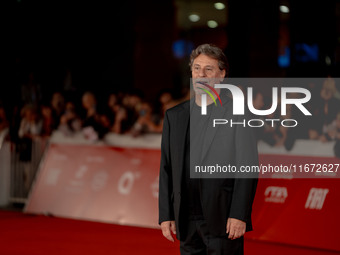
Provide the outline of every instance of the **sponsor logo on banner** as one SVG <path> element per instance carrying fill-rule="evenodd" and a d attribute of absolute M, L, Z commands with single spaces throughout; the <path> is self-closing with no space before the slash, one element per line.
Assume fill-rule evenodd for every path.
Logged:
<path fill-rule="evenodd" d="M 107 172 L 103 170 L 100 171 L 94 174 L 93 178 L 91 182 L 91 187 L 93 191 L 97 191 L 101 190 L 105 188 L 108 181 L 109 176 Z"/>
<path fill-rule="evenodd" d="M 284 203 L 288 195 L 288 192 L 286 187 L 268 186 L 265 191 L 264 196 L 265 194 L 265 202 L 280 203 Z"/>
<path fill-rule="evenodd" d="M 129 195 L 134 185 L 135 180 L 139 178 L 140 177 L 140 173 L 139 172 L 135 172 L 127 171 L 121 176 L 118 182 L 118 192 L 123 195 Z"/>
<path fill-rule="evenodd" d="M 51 168 L 47 173 L 46 179 L 45 180 L 45 184 L 49 186 L 56 186 L 59 179 L 59 177 L 61 173 L 61 169 L 59 168 Z"/>
<path fill-rule="evenodd" d="M 327 195 L 329 191 L 329 189 L 315 188 L 311 188 L 306 202 L 305 204 L 305 208 L 308 209 L 313 209 L 320 210 L 322 209 Z"/>

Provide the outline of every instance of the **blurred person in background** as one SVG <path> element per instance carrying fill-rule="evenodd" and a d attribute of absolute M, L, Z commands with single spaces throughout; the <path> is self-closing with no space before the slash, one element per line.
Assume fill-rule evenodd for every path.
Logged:
<path fill-rule="evenodd" d="M 288 128 L 281 127 L 280 129 L 284 132 L 285 137 L 284 144 L 285 149 L 288 151 L 292 150 L 297 139 L 306 139 L 304 140 L 313 139 L 317 139 L 318 135 L 314 129 L 318 124 L 314 121 L 321 121 L 313 118 L 315 116 L 307 116 L 302 113 L 297 107 L 292 107 L 292 105 L 287 105 L 287 114 L 286 119 L 290 118 L 294 119 L 298 121 L 298 125 L 292 129 Z M 313 95 L 320 95 L 320 90 L 317 90 L 317 85 L 313 82 L 308 83 L 306 88 L 311 92 L 312 98 L 304 105 L 309 112 L 314 113 L 315 111 L 319 111 L 320 103 L 320 98 Z M 303 96 L 298 93 L 292 93 L 292 98 L 298 98 Z"/>
<path fill-rule="evenodd" d="M 336 115 L 335 118 L 329 125 L 325 126 L 324 125 L 323 133 L 320 138 L 321 141 L 324 142 L 338 140 L 340 139 L 340 110 L 339 110 Z"/>
<path fill-rule="evenodd" d="M 110 121 L 111 125 L 111 127 L 113 126 L 117 112 L 118 111 L 120 106 L 118 100 L 118 96 L 116 94 L 112 93 L 111 93 L 108 98 L 107 107 L 107 115 Z"/>
<path fill-rule="evenodd" d="M 32 105 L 25 105 L 21 111 L 21 115 L 22 117 L 18 134 L 19 139 L 16 148 L 19 155 L 19 160 L 24 163 L 24 186 L 27 191 L 30 187 L 33 176 L 30 170 L 30 163 L 32 155 L 32 149 L 33 139 L 35 139 L 41 135 L 43 124 L 43 122 L 36 107 Z"/>
<path fill-rule="evenodd" d="M 104 126 L 107 126 L 107 118 L 102 111 L 98 111 L 98 109 L 102 109 L 97 107 L 97 101 L 95 95 L 91 92 L 85 92 L 82 97 L 82 104 L 84 112 L 82 120 L 82 131 L 85 138 L 92 141 L 96 141 L 104 136 L 110 129 Z"/>
<path fill-rule="evenodd" d="M 78 132 L 81 130 L 82 124 L 80 117 L 78 116 L 76 112 L 76 108 L 74 102 L 70 101 L 68 101 L 65 106 L 65 111 L 62 115 L 60 119 L 59 127 L 58 128 L 64 135 L 69 136 L 73 135 L 73 134 Z"/>
<path fill-rule="evenodd" d="M 97 133 L 96 129 L 98 125 L 97 120 L 98 117 L 96 109 L 97 108 L 97 104 L 95 96 L 92 92 L 85 92 L 82 97 L 82 108 L 83 106 L 82 123 L 83 133 L 85 138 L 91 140 L 91 141 L 95 141 L 99 139 L 98 133 Z"/>
<path fill-rule="evenodd" d="M 109 96 L 107 104 L 107 108 L 106 115 L 110 123 L 110 132 L 116 133 L 120 134 L 125 133 L 130 129 L 131 125 L 131 121 L 128 120 L 128 112 L 130 113 L 130 118 L 131 116 L 131 111 L 126 110 L 130 107 L 128 106 L 124 107 L 123 102 L 127 105 L 129 105 L 129 104 L 126 99 L 127 95 L 121 92 L 117 93 L 119 94 L 111 93 Z M 135 115 L 135 111 L 133 108 L 133 115 Z"/>
<path fill-rule="evenodd" d="M 136 90 L 130 92 L 125 95 L 122 101 L 122 105 L 126 110 L 127 116 L 126 131 L 129 131 L 132 127 L 136 121 L 139 115 L 137 107 L 141 104 L 143 95 L 142 94 L 140 91 Z"/>
<path fill-rule="evenodd" d="M 18 106 L 20 105 L 15 105 L 11 113 L 10 125 L 9 132 L 10 138 L 13 143 L 17 144 L 19 139 L 18 133 L 20 126 L 22 116 L 21 115 L 21 107 Z"/>
<path fill-rule="evenodd" d="M 6 139 L 7 134 L 9 130 L 8 131 L 9 126 L 9 122 L 7 121 L 6 112 L 0 101 L 0 149 L 2 148 L 2 144 L 5 139 Z"/>
<path fill-rule="evenodd" d="M 53 125 L 53 129 L 57 129 L 58 128 L 61 115 L 64 113 L 65 107 L 65 99 L 63 95 L 59 92 L 54 92 L 51 99 L 51 103 L 52 117 L 54 121 Z"/>
<path fill-rule="evenodd" d="M 275 128 L 271 126 L 271 125 L 264 121 L 264 126 L 255 129 L 258 140 L 262 140 L 273 147 L 275 145 L 274 132 Z M 259 110 L 263 109 L 264 105 L 265 105 L 264 101 L 264 97 L 262 93 L 259 91 L 254 91 L 253 94 L 254 94 L 253 99 L 253 105 L 255 109 Z M 254 116 L 257 118 L 263 120 L 266 118 L 264 117 L 258 116 Z"/>
<path fill-rule="evenodd" d="M 173 93 L 171 89 L 162 89 L 157 97 L 157 101 L 153 108 L 151 103 L 146 101 L 142 101 L 141 103 L 136 105 L 136 110 L 138 117 L 132 129 L 132 134 L 136 136 L 137 135 L 148 133 L 161 133 L 163 128 L 163 120 L 166 109 L 167 110 L 184 101 L 183 99 L 177 100 L 174 99 Z"/>
<path fill-rule="evenodd" d="M 263 141 L 272 146 L 279 147 L 284 145 L 287 135 L 286 130 L 282 128 L 281 124 L 275 123 L 271 123 L 265 122 L 264 128 Z M 274 113 L 271 114 L 266 116 L 267 119 L 280 119 L 281 122 L 283 118 L 274 112 Z"/>
<path fill-rule="evenodd" d="M 113 110 L 114 110 L 115 106 L 118 105 L 118 98 L 116 94 L 112 93 L 109 95 L 108 102 L 108 107 Z"/>
<path fill-rule="evenodd" d="M 83 116 L 83 125 L 85 126 L 96 122 L 97 108 L 97 102 L 95 96 L 92 92 L 85 92 L 82 97 Z"/>
<path fill-rule="evenodd" d="M 340 94 L 339 87 L 338 87 L 337 86 L 335 81 L 333 77 L 329 75 L 327 78 L 328 82 L 330 82 L 334 83 L 335 90 L 334 97 L 339 100 L 340 100 Z M 338 85 L 339 86 L 339 83 Z"/>
<path fill-rule="evenodd" d="M 155 114 L 154 113 L 150 103 L 149 103 L 145 101 L 136 107 L 139 115 L 137 120 L 134 125 L 131 131 L 134 136 L 136 136 L 147 133 L 160 133 L 162 132 L 163 124 L 163 120 L 159 115 Z"/>
<path fill-rule="evenodd" d="M 120 102 L 115 104 L 114 108 L 115 116 L 115 117 L 112 128 L 112 132 L 120 134 L 125 134 L 131 131 L 139 116 L 138 109 L 137 109 L 141 103 L 142 101 L 142 96 L 140 92 L 138 91 L 133 91 L 126 94 L 121 94 L 120 97 Z"/>
<path fill-rule="evenodd" d="M 110 114 L 109 113 L 106 105 L 104 103 L 103 105 L 99 105 L 97 108 L 97 115 L 96 119 L 98 126 L 97 124 L 96 130 L 98 133 L 100 139 L 104 137 L 104 135 L 111 131 L 112 125 L 110 118 Z"/>
<path fill-rule="evenodd" d="M 123 104 L 128 110 L 135 111 L 136 106 L 138 105 L 142 102 L 142 98 L 143 96 L 142 94 L 139 90 L 135 90 L 130 92 L 125 95 L 123 100 Z"/>
<path fill-rule="evenodd" d="M 336 157 L 340 158 L 340 110 L 337 114 L 335 124 L 335 128 L 333 132 L 329 135 L 335 140 L 334 150 L 334 153 Z"/>
<path fill-rule="evenodd" d="M 42 130 L 41 135 L 44 136 L 50 136 L 52 133 L 54 129 L 56 120 L 53 118 L 52 111 L 51 107 L 47 105 L 43 105 L 41 106 L 42 124 Z"/>
<path fill-rule="evenodd" d="M 174 94 L 172 90 L 170 89 L 165 89 L 161 91 L 158 97 L 158 101 L 156 105 L 158 105 L 159 109 L 158 113 L 162 116 L 164 116 L 165 111 L 171 108 L 180 103 L 190 99 L 190 90 L 183 91 L 183 93 L 184 97 L 177 99 L 174 98 Z"/>
<path fill-rule="evenodd" d="M 127 132 L 130 128 L 127 111 L 123 106 L 119 106 L 118 110 L 117 110 L 112 128 L 112 132 L 119 134 L 123 134 Z"/>
<path fill-rule="evenodd" d="M 18 136 L 23 139 L 26 138 L 32 139 L 40 135 L 42 131 L 43 122 L 36 107 L 32 105 L 25 105 L 22 110 L 21 113 L 22 118 L 20 123 L 20 127 L 18 132 Z"/>
<path fill-rule="evenodd" d="M 284 131 L 282 130 L 280 125 L 275 122 L 268 122 L 264 120 L 267 119 L 278 119 L 282 116 L 276 116 L 278 111 L 276 111 L 266 116 L 260 116 L 254 115 L 255 120 L 256 119 L 260 119 L 263 121 L 264 125 L 255 129 L 255 132 L 258 140 L 261 140 L 271 146 L 275 146 L 277 147 L 282 146 L 285 140 L 284 133 Z M 269 109 L 270 107 L 270 103 L 265 103 L 265 99 L 262 92 L 257 90 L 254 90 L 253 104 L 254 108 L 259 110 L 264 109 L 262 108 Z"/>
<path fill-rule="evenodd" d="M 9 127 L 9 123 L 7 119 L 6 114 L 4 107 L 3 107 L 0 102 L 0 133 L 4 130 L 8 128 Z"/>
<path fill-rule="evenodd" d="M 313 115 L 313 122 L 311 123 L 311 127 L 309 131 L 309 135 L 310 139 L 319 140 L 324 142 L 330 140 L 327 134 L 329 129 L 332 129 L 332 124 L 336 118 L 336 115 L 340 109 L 340 100 L 336 99 L 334 96 L 336 92 L 336 88 L 334 80 L 328 77 L 323 83 L 320 93 L 320 102 L 314 110 Z"/>
<path fill-rule="evenodd" d="M 158 103 L 156 106 L 156 108 L 159 104 L 160 109 L 159 109 L 161 113 L 163 113 L 168 109 L 176 105 L 177 103 L 174 99 L 172 90 L 170 89 L 163 89 L 159 94 L 158 99 Z"/>
<path fill-rule="evenodd" d="M 163 105 L 163 106 L 170 103 L 172 100 L 173 102 L 173 96 L 171 90 L 164 90 L 160 93 L 159 98 L 160 103 Z"/>

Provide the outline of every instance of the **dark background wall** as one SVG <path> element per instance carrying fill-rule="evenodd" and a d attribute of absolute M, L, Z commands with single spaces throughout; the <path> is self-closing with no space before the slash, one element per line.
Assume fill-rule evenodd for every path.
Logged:
<path fill-rule="evenodd" d="M 175 18 L 179 10 L 178 1 L 167 0 L 157 1 L 99 1 L 89 3 L 84 1 L 60 1 L 6 0 L 5 9 L 9 17 L 5 25 L 11 48 L 5 61 L 8 71 L 3 80 L 0 99 L 4 104 L 15 104 L 20 101 L 20 90 L 23 83 L 27 82 L 29 74 L 33 74 L 35 82 L 40 85 L 43 97 L 48 100 L 52 92 L 59 90 L 73 96 L 78 96 L 87 90 L 92 90 L 102 99 L 111 91 L 138 89 L 151 99 L 163 88 L 173 88 L 180 93 L 186 85 L 189 77 L 188 54 L 179 58 L 174 56 L 173 43 L 179 40 L 185 40 L 193 48 L 201 43 L 212 42 L 223 48 L 228 55 L 231 68 L 230 75 L 234 77 L 273 77 L 290 76 L 307 77 L 314 76 L 339 75 L 339 1 L 333 0 L 318 2 L 303 0 L 285 2 L 290 8 L 289 18 L 282 18 L 278 8 L 283 2 L 278 0 L 228 1 L 227 8 L 223 13 L 227 18 L 227 24 L 215 29 L 203 27 L 181 27 Z M 319 50 L 317 62 L 302 62 L 296 59 L 296 55 L 300 55 L 295 46 L 300 43 L 316 44 Z M 290 50 L 290 65 L 286 67 L 279 67 L 278 62 L 280 30 L 284 24 Z M 204 0 L 183 1 L 194 5 Z"/>

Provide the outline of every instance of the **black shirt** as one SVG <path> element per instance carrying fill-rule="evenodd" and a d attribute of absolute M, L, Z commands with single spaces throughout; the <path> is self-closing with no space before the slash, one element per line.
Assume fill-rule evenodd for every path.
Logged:
<path fill-rule="evenodd" d="M 183 179 L 182 196 L 183 201 L 182 204 L 183 211 L 185 215 L 188 219 L 195 220 L 204 219 L 202 209 L 200 191 L 200 178 L 190 178 L 190 167 L 193 172 L 196 165 L 200 165 L 201 161 L 201 156 L 204 139 L 204 134 L 205 134 L 209 118 L 209 115 L 201 115 L 201 107 L 194 103 L 193 104 L 190 115 L 190 126 L 189 124 L 186 137 L 185 156 L 185 167 Z M 207 112 L 211 111 L 212 104 L 207 106 Z"/>

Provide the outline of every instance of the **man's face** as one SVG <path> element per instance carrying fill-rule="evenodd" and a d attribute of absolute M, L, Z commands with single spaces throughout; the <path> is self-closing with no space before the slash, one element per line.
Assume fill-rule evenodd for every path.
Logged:
<path fill-rule="evenodd" d="M 204 54 L 200 54 L 199 56 L 195 58 L 192 65 L 192 69 L 193 87 L 196 94 L 200 94 L 205 93 L 204 91 L 199 88 L 203 88 L 209 90 L 207 87 L 197 82 L 203 82 L 213 87 L 214 87 L 214 84 L 219 83 L 222 81 L 225 76 L 225 70 L 220 70 L 218 64 L 218 60 L 215 59 L 208 56 Z M 218 91 L 219 93 L 219 89 L 215 89 Z"/>

